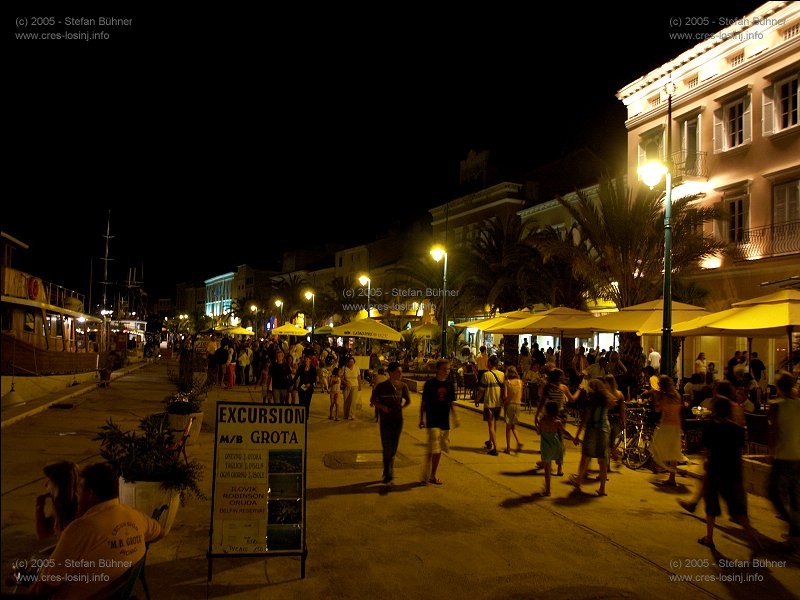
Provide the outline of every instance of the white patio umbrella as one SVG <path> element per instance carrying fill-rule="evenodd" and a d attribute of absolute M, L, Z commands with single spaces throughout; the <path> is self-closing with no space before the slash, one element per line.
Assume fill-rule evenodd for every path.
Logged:
<path fill-rule="evenodd" d="M 677 324 L 672 328 L 672 335 L 677 337 L 702 335 L 711 336 L 739 336 L 748 338 L 748 351 L 751 350 L 752 338 L 776 338 L 786 335 L 788 339 L 789 356 L 792 357 L 792 335 L 800 326 L 800 290 L 787 289 L 770 294 L 734 303 L 731 308 Z M 639 333 L 654 333 L 654 331 L 645 331 Z"/>
<path fill-rule="evenodd" d="M 672 333 L 676 336 L 705 335 L 734 335 L 744 337 L 780 337 L 788 332 L 790 337 L 795 328 L 800 327 L 800 290 L 783 290 L 771 294 L 734 303 L 731 308 L 679 323 L 673 326 Z M 657 333 L 661 330 L 647 330 L 640 332 L 648 334 Z"/>
<path fill-rule="evenodd" d="M 588 317 L 572 323 L 576 328 L 585 326 L 593 331 L 616 332 L 638 332 L 644 330 L 655 330 L 660 328 L 663 321 L 663 298 L 623 308 L 616 312 L 608 313 L 599 317 Z M 672 324 L 684 322 L 690 319 L 711 314 L 702 307 L 673 301 L 672 306 Z"/>
<path fill-rule="evenodd" d="M 526 318 L 512 320 L 492 325 L 485 329 L 486 333 L 511 335 L 567 331 L 571 322 L 578 317 L 588 317 L 591 313 L 567 307 L 555 307 L 532 315 Z"/>
<path fill-rule="evenodd" d="M 362 337 L 372 339 L 378 339 L 392 341 L 401 341 L 402 338 L 400 332 L 390 327 L 370 318 L 359 319 L 334 327 L 333 332 L 333 336 L 352 337 Z"/>
<path fill-rule="evenodd" d="M 292 324 L 287 323 L 270 331 L 271 333 L 277 335 L 286 335 L 305 336 L 309 335 L 310 332 L 305 329 L 296 326 Z"/>

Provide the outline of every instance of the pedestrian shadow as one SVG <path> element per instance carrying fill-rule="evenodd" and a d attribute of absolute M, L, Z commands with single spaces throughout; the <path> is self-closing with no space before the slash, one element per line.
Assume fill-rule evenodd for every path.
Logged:
<path fill-rule="evenodd" d="M 524 471 L 500 471 L 499 474 L 505 476 L 513 477 L 530 476 L 544 475 L 544 471 L 540 469 L 532 468 Z"/>
<path fill-rule="evenodd" d="M 534 493 L 527 495 L 510 498 L 500 501 L 500 508 L 518 508 L 520 507 L 538 503 L 546 498 L 541 492 L 534 492 Z"/>
<path fill-rule="evenodd" d="M 667 485 L 664 481 L 657 479 L 652 479 L 650 482 L 654 489 L 658 492 L 671 495 L 684 495 L 690 491 L 687 485 L 677 481 L 675 485 Z"/>
<path fill-rule="evenodd" d="M 360 494 L 377 494 L 384 495 L 390 492 L 400 492 L 409 491 L 419 487 L 426 487 L 426 482 L 411 482 L 390 486 L 383 483 L 382 479 L 362 482 L 340 486 L 322 487 L 309 487 L 306 491 L 306 496 L 307 500 L 316 500 L 331 496 L 351 495 Z"/>
<path fill-rule="evenodd" d="M 763 558 L 761 553 L 746 561 L 732 559 L 727 557 L 715 548 L 710 551 L 717 569 L 716 580 L 723 583 L 733 598 L 739 598 L 752 597 L 752 591 L 757 585 L 759 597 L 791 598 L 796 596 L 794 592 L 773 576 L 771 569 L 780 568 L 785 568 L 785 558 L 776 560 Z"/>
<path fill-rule="evenodd" d="M 582 506 L 594 500 L 599 500 L 602 498 L 595 493 L 582 490 L 578 490 L 573 487 L 568 495 L 559 497 L 553 499 L 553 504 L 566 507 L 573 506 Z"/>

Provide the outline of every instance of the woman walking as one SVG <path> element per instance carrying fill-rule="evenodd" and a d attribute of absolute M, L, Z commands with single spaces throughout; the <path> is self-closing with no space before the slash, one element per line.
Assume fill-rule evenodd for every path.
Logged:
<path fill-rule="evenodd" d="M 661 419 L 654 433 L 651 448 L 652 456 L 655 463 L 669 472 L 668 479 L 662 482 L 663 485 L 672 486 L 677 486 L 676 478 L 677 466 L 683 458 L 681 446 L 681 416 L 682 402 L 671 377 L 667 375 L 661 375 L 658 379 L 659 390 L 652 390 L 655 411 L 661 414 Z"/>

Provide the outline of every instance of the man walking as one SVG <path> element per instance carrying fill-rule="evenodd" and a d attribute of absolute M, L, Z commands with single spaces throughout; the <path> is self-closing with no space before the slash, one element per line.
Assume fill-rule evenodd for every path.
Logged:
<path fill-rule="evenodd" d="M 394 475 L 393 468 L 403 424 L 403 409 L 410 405 L 410 394 L 407 386 L 402 381 L 402 369 L 399 362 L 393 361 L 388 366 L 389 379 L 375 386 L 372 393 L 370 402 L 379 412 L 380 421 L 379 425 L 383 458 L 383 483 L 389 485 L 393 483 Z"/>
<path fill-rule="evenodd" d="M 488 358 L 488 369 L 483 375 L 478 384 L 478 395 L 475 402 L 476 408 L 482 401 L 484 405 L 483 420 L 487 423 L 489 438 L 485 444 L 489 455 L 498 456 L 496 441 L 496 423 L 501 415 L 503 403 L 502 392 L 505 379 L 503 372 L 498 369 L 499 359 L 495 354 Z"/>
<path fill-rule="evenodd" d="M 450 360 L 440 358 L 436 363 L 436 376 L 426 381 L 423 388 L 420 409 L 420 428 L 428 427 L 428 450 L 423 480 L 436 485 L 441 485 L 442 481 L 437 478 L 437 473 L 442 451 L 448 452 L 449 448 L 450 415 L 452 411 L 454 426 L 458 426 L 458 420 L 454 411 L 455 389 L 449 376 L 451 368 Z"/>

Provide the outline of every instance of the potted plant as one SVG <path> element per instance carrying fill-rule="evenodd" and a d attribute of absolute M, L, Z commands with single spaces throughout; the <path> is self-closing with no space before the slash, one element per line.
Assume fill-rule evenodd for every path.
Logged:
<path fill-rule="evenodd" d="M 120 477 L 120 501 L 136 508 L 149 515 L 165 505 L 169 508 L 161 514 L 161 522 L 166 534 L 172 526 L 178 507 L 184 503 L 188 494 L 204 500 L 205 496 L 199 486 L 202 477 L 203 465 L 197 460 L 186 460 L 171 448 L 174 444 L 174 433 L 163 426 L 164 420 L 151 415 L 141 420 L 138 430 L 124 431 L 109 418 L 93 439 L 100 442 L 102 458 L 115 467 Z"/>
<path fill-rule="evenodd" d="M 191 392 L 178 392 L 165 398 L 164 401 L 168 425 L 170 430 L 177 435 L 184 430 L 186 426 L 186 422 L 189 417 L 194 417 L 194 421 L 191 428 L 187 444 L 192 445 L 197 443 L 201 429 L 203 417 L 203 412 L 202 407 L 203 403 L 198 394 Z"/>

